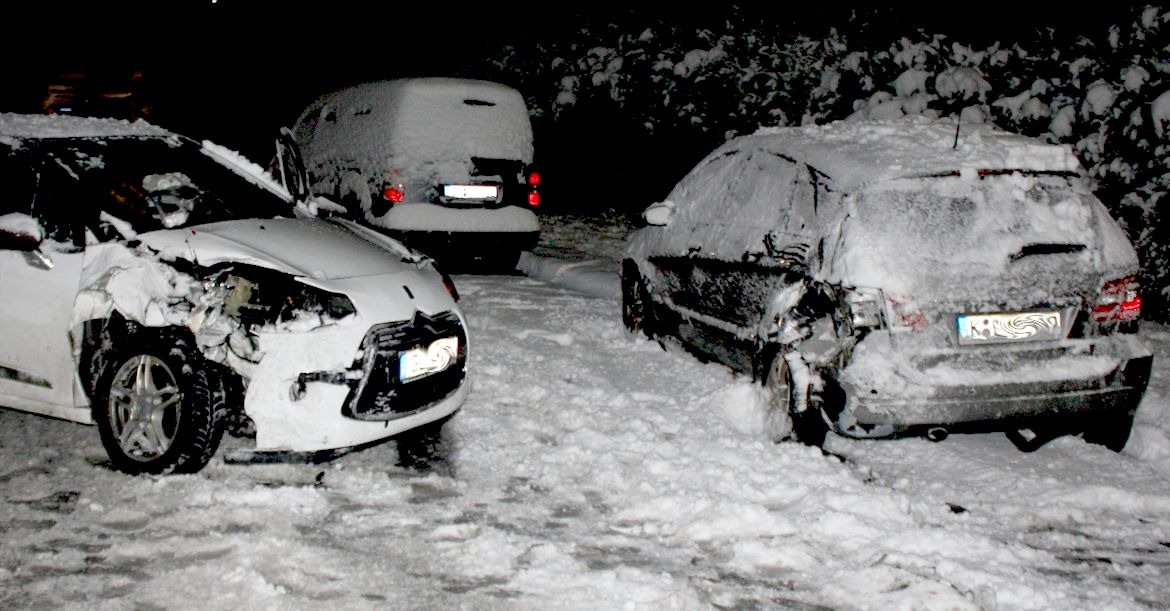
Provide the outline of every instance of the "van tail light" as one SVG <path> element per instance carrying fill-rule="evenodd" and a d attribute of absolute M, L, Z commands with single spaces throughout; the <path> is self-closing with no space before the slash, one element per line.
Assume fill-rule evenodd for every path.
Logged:
<path fill-rule="evenodd" d="M 459 294 L 455 284 L 451 277 L 446 272 L 439 270 L 444 288 L 445 288 L 454 301 L 459 301 Z"/>
<path fill-rule="evenodd" d="M 526 181 L 529 187 L 529 191 L 527 195 L 527 204 L 534 208 L 540 206 L 541 202 L 541 197 L 538 188 L 542 180 L 541 174 L 538 171 L 532 170 L 526 174 Z"/>
<path fill-rule="evenodd" d="M 395 185 L 391 186 L 387 186 L 383 189 L 382 196 L 385 200 L 394 203 L 399 203 L 405 200 L 405 192 L 402 185 Z"/>
<path fill-rule="evenodd" d="M 1141 306 L 1141 298 L 1139 294 L 1139 284 L 1135 276 L 1129 276 L 1120 279 L 1110 280 L 1103 283 L 1098 300 L 1093 306 L 1091 312 L 1092 321 L 1099 323 L 1117 321 L 1122 322 L 1135 320 L 1140 316 Z"/>

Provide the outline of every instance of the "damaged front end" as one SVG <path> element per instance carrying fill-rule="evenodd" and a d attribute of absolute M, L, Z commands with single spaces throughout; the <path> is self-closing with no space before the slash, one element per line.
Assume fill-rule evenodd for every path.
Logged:
<path fill-rule="evenodd" d="M 393 305 L 389 295 L 367 309 L 383 312 L 373 320 L 398 320 L 369 325 L 342 286 L 352 284 L 358 293 L 371 293 L 353 280 L 309 280 L 262 269 L 229 266 L 208 277 L 204 303 L 194 310 L 188 324 L 207 358 L 227 364 L 239 377 L 244 391 L 242 410 L 254 425 L 257 450 L 314 451 L 352 446 L 383 438 L 452 413 L 463 402 L 467 355 L 467 338 L 463 321 L 454 310 L 430 316 L 419 310 Z M 405 294 L 426 294 L 421 276 L 410 271 L 360 280 L 367 284 L 401 288 Z"/>
<path fill-rule="evenodd" d="M 172 329 L 190 333 L 207 369 L 216 371 L 226 392 L 226 430 L 238 437 L 255 438 L 255 451 L 311 452 L 351 447 L 387 437 L 454 413 L 466 395 L 467 335 L 461 315 L 433 269 L 424 261 L 404 263 L 391 273 L 342 279 L 301 276 L 250 263 L 222 262 L 207 268 L 183 258 L 169 258 L 142 244 L 132 248 L 113 243 L 94 248 L 75 312 L 75 321 L 101 321 L 116 317 L 142 329 Z M 90 332 L 91 339 L 82 339 L 79 360 L 92 362 L 90 388 L 100 371 L 102 334 Z"/>

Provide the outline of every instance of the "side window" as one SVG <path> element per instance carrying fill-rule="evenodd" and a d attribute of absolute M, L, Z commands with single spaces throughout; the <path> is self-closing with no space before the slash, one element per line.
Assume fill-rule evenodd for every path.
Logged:
<path fill-rule="evenodd" d="M 837 200 L 828 176 L 805 164 L 799 164 L 795 168 L 791 198 L 784 217 L 769 237 L 768 251 L 773 258 L 806 262 L 808 256 L 814 254 L 813 249 L 818 248 L 822 232 L 830 222 L 837 205 Z"/>
<path fill-rule="evenodd" d="M 755 261 L 767 253 L 769 236 L 785 227 L 794 188 L 801 166 L 788 156 L 767 150 L 754 150 L 743 162 L 743 170 L 731 185 L 727 214 L 711 224 L 703 249 L 718 259 L 740 261 Z"/>
<path fill-rule="evenodd" d="M 4 185 L 0 192 L 0 215 L 12 213 L 31 213 L 35 193 L 37 177 L 35 171 L 13 153 L 0 147 L 0 185 Z"/>
<path fill-rule="evenodd" d="M 738 148 L 721 152 L 705 160 L 683 179 L 667 198 L 675 203 L 676 224 L 690 228 L 709 225 L 728 215 L 732 206 L 731 202 L 736 186 L 736 177 L 742 170 L 740 163 L 743 154 Z"/>
<path fill-rule="evenodd" d="M 795 236 L 807 236 L 815 231 L 818 217 L 826 189 L 826 177 L 811 167 L 802 164 L 800 174 L 797 178 L 790 213 L 784 227 L 786 233 Z"/>
<path fill-rule="evenodd" d="M 49 158 L 41 165 L 39 175 L 39 188 L 33 203 L 33 214 L 41 223 L 45 232 L 45 240 L 54 243 L 53 249 L 68 252 L 77 252 L 85 247 L 85 225 L 91 217 L 96 217 L 96 209 L 93 202 L 87 197 L 73 172 L 67 170 L 54 159 Z"/>

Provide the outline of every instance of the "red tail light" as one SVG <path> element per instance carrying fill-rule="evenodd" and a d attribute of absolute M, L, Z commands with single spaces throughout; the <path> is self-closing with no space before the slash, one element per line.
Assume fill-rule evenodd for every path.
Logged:
<path fill-rule="evenodd" d="M 1092 308 L 1092 318 L 1095 322 L 1126 321 L 1136 320 L 1140 316 L 1141 304 L 1141 298 L 1139 294 L 1139 286 L 1136 277 L 1131 276 L 1123 278 L 1107 281 L 1102 285 L 1101 294 L 1096 304 Z"/>
<path fill-rule="evenodd" d="M 440 271 L 443 285 L 454 301 L 459 301 L 459 294 L 453 280 L 447 273 Z"/>
<path fill-rule="evenodd" d="M 382 195 L 385 200 L 394 203 L 399 203 L 404 201 L 405 193 L 401 185 L 397 186 L 389 186 L 384 189 Z"/>
<path fill-rule="evenodd" d="M 531 186 L 535 187 L 540 185 L 541 179 L 541 174 L 536 171 L 531 171 L 528 175 L 527 179 L 527 183 Z"/>
<path fill-rule="evenodd" d="M 536 191 L 530 191 L 527 196 L 527 200 L 528 204 L 532 207 L 539 207 L 541 199 L 540 197 L 540 193 Z"/>

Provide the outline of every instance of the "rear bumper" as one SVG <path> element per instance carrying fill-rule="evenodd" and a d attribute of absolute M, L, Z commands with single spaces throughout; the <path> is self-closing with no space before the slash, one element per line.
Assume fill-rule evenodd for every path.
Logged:
<path fill-rule="evenodd" d="M 1148 383 L 1153 357 L 1135 336 L 1119 336 L 1069 342 L 1055 348 L 996 350 L 977 355 L 962 351 L 947 352 L 918 360 L 898 355 L 878 361 L 862 353 L 840 378 L 846 401 L 842 420 L 894 431 L 920 426 L 945 426 L 1002 421 L 1004 427 L 1013 422 L 1062 417 L 1079 418 L 1113 410 L 1128 410 L 1137 405 Z M 932 367 L 922 368 L 921 361 L 928 361 Z"/>

